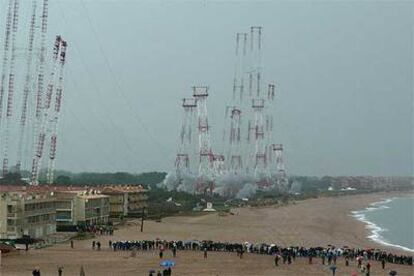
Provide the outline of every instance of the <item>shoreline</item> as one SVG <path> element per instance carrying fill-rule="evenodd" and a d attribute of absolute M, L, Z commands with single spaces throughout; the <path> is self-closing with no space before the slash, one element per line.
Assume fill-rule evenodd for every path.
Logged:
<path fill-rule="evenodd" d="M 359 210 L 355 211 L 351 211 L 351 216 L 356 220 L 361 222 L 365 224 L 365 227 L 369 233 L 366 238 L 380 245 L 399 250 L 401 250 L 407 254 L 414 254 L 414 248 L 409 248 L 405 246 L 399 244 L 395 244 L 388 241 L 381 235 L 381 233 L 387 231 L 387 230 L 379 226 L 374 222 L 367 219 L 365 213 L 376 210 L 385 209 L 390 208 L 386 204 L 391 202 L 395 200 L 395 199 L 411 197 L 412 198 L 414 194 L 408 194 L 410 195 L 403 194 L 405 195 L 395 195 L 384 200 L 373 202 L 369 204 L 366 208 Z"/>
<path fill-rule="evenodd" d="M 390 253 L 407 254 L 407 251 L 387 245 L 378 243 L 368 238 L 371 234 L 371 229 L 367 229 L 366 224 L 352 216 L 352 212 L 359 211 L 369 207 L 373 203 L 393 197 L 399 197 L 405 195 L 400 192 L 382 192 L 369 194 L 347 195 L 336 197 L 321 197 L 297 201 L 293 204 L 272 206 L 249 207 L 233 208 L 232 213 L 221 217 L 216 213 L 193 217 L 189 216 L 175 216 L 163 218 L 162 222 L 146 221 L 145 225 L 146 233 L 142 233 L 143 238 L 153 239 L 158 237 L 170 240 L 181 239 L 218 240 L 232 242 L 258 242 L 275 243 L 284 246 L 292 246 L 297 245 L 309 247 L 325 246 L 331 244 L 338 247 L 349 246 L 356 248 L 375 248 L 382 249 Z"/>

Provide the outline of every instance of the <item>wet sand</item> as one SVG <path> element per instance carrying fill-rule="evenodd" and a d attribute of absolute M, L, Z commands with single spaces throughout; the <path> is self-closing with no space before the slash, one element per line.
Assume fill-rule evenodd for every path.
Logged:
<path fill-rule="evenodd" d="M 381 248 L 398 253 L 402 251 L 377 244 L 367 239 L 368 231 L 363 223 L 350 216 L 350 211 L 362 209 L 373 203 L 396 195 L 394 194 L 371 194 L 342 197 L 311 199 L 280 207 L 273 206 L 260 208 L 240 208 L 233 210 L 234 215 L 221 216 L 216 213 L 191 217 L 171 217 L 163 219 L 162 222 L 146 221 L 143 234 L 137 221 L 133 221 L 122 227 L 112 236 L 100 236 L 95 239 L 101 241 L 104 248 L 100 251 L 92 251 L 91 240 L 75 241 L 75 249 L 71 249 L 69 244 L 62 244 L 39 250 L 31 250 L 27 253 L 23 252 L 17 255 L 3 257 L 2 275 L 30 275 L 30 271 L 37 265 L 41 268 L 42 275 L 57 275 L 57 266 L 64 266 L 64 275 L 79 275 L 80 265 L 84 266 L 86 275 L 147 275 L 150 269 L 159 269 L 159 259 L 156 252 L 138 252 L 137 257 L 131 257 L 131 252 L 114 252 L 108 249 L 108 240 L 160 239 L 192 239 L 242 242 L 246 241 L 274 243 L 283 245 L 324 246 L 330 244 L 338 246 Z M 313 265 L 308 265 L 305 259 L 297 259 L 293 265 L 285 265 L 275 268 L 271 256 L 248 254 L 241 260 L 234 253 L 209 253 L 208 259 L 204 260 L 201 252 L 178 252 L 177 263 L 173 275 L 332 275 L 328 267 L 321 265 L 320 260 L 315 260 Z M 413 267 L 389 264 L 384 272 L 379 263 L 373 262 L 371 275 L 386 275 L 390 269 L 396 269 L 402 275 L 414 275 Z M 350 267 L 345 267 L 342 259 L 339 259 L 337 275 L 350 275 L 358 270 L 353 262 Z M 171 253 L 166 251 L 166 258 L 172 258 Z"/>

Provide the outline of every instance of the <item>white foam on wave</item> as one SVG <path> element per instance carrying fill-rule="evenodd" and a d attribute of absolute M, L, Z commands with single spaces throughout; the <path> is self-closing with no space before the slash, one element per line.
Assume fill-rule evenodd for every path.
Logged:
<path fill-rule="evenodd" d="M 383 245 L 397 248 L 414 253 L 414 249 L 403 246 L 397 244 L 393 244 L 386 240 L 381 234 L 382 233 L 390 230 L 381 227 L 370 221 L 366 217 L 366 213 L 368 213 L 376 210 L 387 209 L 391 207 L 384 205 L 391 202 L 397 198 L 393 198 L 387 199 L 383 201 L 377 202 L 370 204 L 371 207 L 367 207 L 366 209 L 357 211 L 351 211 L 353 217 L 366 224 L 366 228 L 371 231 L 371 234 L 367 237 L 373 241 Z"/>

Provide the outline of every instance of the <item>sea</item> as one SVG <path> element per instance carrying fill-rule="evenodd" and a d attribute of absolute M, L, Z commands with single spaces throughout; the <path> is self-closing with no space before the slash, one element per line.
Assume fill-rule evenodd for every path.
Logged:
<path fill-rule="evenodd" d="M 414 253 L 414 196 L 408 196 L 406 197 L 396 197 L 387 199 L 383 201 L 372 203 L 370 206 L 363 210 L 352 212 L 352 216 L 365 223 L 367 228 L 371 231 L 368 238 L 376 242 L 384 245 L 402 249 L 409 252 Z"/>

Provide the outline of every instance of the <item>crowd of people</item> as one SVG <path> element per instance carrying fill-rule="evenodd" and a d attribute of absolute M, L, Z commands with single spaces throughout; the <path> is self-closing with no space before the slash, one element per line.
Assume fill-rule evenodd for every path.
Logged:
<path fill-rule="evenodd" d="M 208 251 L 237 252 L 238 256 L 242 257 L 244 252 L 249 253 L 272 255 L 280 257 L 284 263 L 288 262 L 289 258 L 294 260 L 297 257 L 307 257 L 311 263 L 313 258 L 320 258 L 323 263 L 327 262 L 328 264 L 335 263 L 337 258 L 341 257 L 348 261 L 368 261 L 372 260 L 379 261 L 383 263 L 391 263 L 405 265 L 413 265 L 413 256 L 392 254 L 379 249 L 365 249 L 344 247 L 338 248 L 333 246 L 323 247 L 300 247 L 296 246 L 286 247 L 277 246 L 276 244 L 264 244 L 266 243 L 256 244 L 247 242 L 243 243 L 237 243 L 191 240 L 168 241 L 160 240 L 139 240 L 134 241 L 110 241 L 110 246 L 113 251 L 122 250 L 130 250 L 134 249 L 141 250 L 150 250 L 171 249 L 174 253 L 178 250 L 193 250 Z"/>
<path fill-rule="evenodd" d="M 337 258 L 341 258 L 345 261 L 345 265 L 349 266 L 350 261 L 356 261 L 358 269 L 367 276 L 370 276 L 371 265 L 371 261 L 376 261 L 381 262 L 382 269 L 386 269 L 386 263 L 390 263 L 404 265 L 413 265 L 413 256 L 392 254 L 379 249 L 365 249 L 344 247 L 338 248 L 333 246 L 321 247 L 300 247 L 296 246 L 286 247 L 282 247 L 275 244 L 256 244 L 247 242 L 243 243 L 217 242 L 213 241 L 183 240 L 172 241 L 158 240 L 137 240 L 133 241 L 109 241 L 109 248 L 114 251 L 143 250 L 143 251 L 158 250 L 160 259 L 164 257 L 164 252 L 167 248 L 172 251 L 173 257 L 177 255 L 177 250 L 185 250 L 202 251 L 204 258 L 208 258 L 208 251 L 225 252 L 236 252 L 239 258 L 243 258 L 243 253 L 248 253 L 268 255 L 274 256 L 274 265 L 277 266 L 284 264 L 290 265 L 297 258 L 307 258 L 310 265 L 314 262 L 314 258 L 319 258 L 321 263 L 328 266 L 332 271 L 332 275 L 335 275 Z M 152 275 L 171 275 L 171 270 L 165 269 L 162 274 L 149 274 Z M 393 275 L 395 271 L 391 271 L 389 275 Z M 93 248 L 95 248 L 95 242 L 93 242 Z"/>
<path fill-rule="evenodd" d="M 286 247 L 279 246 L 275 244 L 268 244 L 264 243 L 256 244 L 247 242 L 243 243 L 218 242 L 212 241 L 184 240 L 168 241 L 156 239 L 158 240 L 108 241 L 108 249 L 115 251 L 132 251 L 135 257 L 137 250 L 148 251 L 159 251 L 159 259 L 163 259 L 165 250 L 171 250 L 173 257 L 176 257 L 177 251 L 181 250 L 202 251 L 205 259 L 208 257 L 208 252 L 236 252 L 239 258 L 243 258 L 244 253 L 268 255 L 274 256 L 274 264 L 276 267 L 282 264 L 290 265 L 298 258 L 307 258 L 310 265 L 314 262 L 314 258 L 319 258 L 323 265 L 327 264 L 332 271 L 332 275 L 335 275 L 337 259 L 342 258 L 345 262 L 345 266 L 349 266 L 349 261 L 356 261 L 358 269 L 367 276 L 370 276 L 371 265 L 370 261 L 376 261 L 381 262 L 382 269 L 386 269 L 386 264 L 390 263 L 402 265 L 413 265 L 413 256 L 392 254 L 379 249 L 365 249 L 344 247 L 338 248 L 333 246 L 321 247 L 300 247 L 296 246 Z M 156 273 L 155 270 L 150 271 L 150 276 L 168 276 L 172 275 L 172 271 L 171 267 L 165 267 L 165 269 Z M 92 243 L 92 250 L 101 250 L 101 242 L 93 240 Z M 32 274 L 34 276 L 40 276 L 40 271 L 37 267 Z M 58 274 L 62 276 L 63 267 L 58 267 Z M 396 271 L 390 271 L 389 275 L 397 275 Z M 74 248 L 74 244 L 71 240 L 71 247 Z"/>

